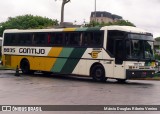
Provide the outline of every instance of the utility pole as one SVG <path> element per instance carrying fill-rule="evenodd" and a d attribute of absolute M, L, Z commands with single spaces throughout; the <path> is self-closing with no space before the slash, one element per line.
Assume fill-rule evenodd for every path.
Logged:
<path fill-rule="evenodd" d="M 65 4 L 66 4 L 72 0 L 62 0 L 61 13 L 61 20 L 60 24 L 63 24 L 64 20 L 64 8 Z M 54 0 L 56 1 L 58 0 Z"/>
<path fill-rule="evenodd" d="M 95 23 L 96 21 L 96 6 L 97 8 L 96 0 L 95 1 Z"/>

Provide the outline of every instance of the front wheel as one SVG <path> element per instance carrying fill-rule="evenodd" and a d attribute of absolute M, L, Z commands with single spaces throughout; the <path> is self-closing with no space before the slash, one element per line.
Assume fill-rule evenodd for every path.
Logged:
<path fill-rule="evenodd" d="M 105 73 L 104 68 L 100 65 L 96 65 L 92 67 L 94 68 L 91 69 L 91 74 L 90 74 L 92 77 L 94 81 L 101 82 L 105 82 L 107 78 L 105 77 Z"/>

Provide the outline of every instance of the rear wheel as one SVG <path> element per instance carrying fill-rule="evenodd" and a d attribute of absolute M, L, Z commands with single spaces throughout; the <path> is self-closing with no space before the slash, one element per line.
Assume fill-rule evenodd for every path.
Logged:
<path fill-rule="evenodd" d="M 20 66 L 21 69 L 23 74 L 28 74 L 33 73 L 35 72 L 30 70 L 30 65 L 28 60 L 26 59 L 25 59 L 21 61 Z"/>
<path fill-rule="evenodd" d="M 93 66 L 91 70 L 91 74 L 90 74 L 92 77 L 94 81 L 103 82 L 105 82 L 107 78 L 105 77 L 105 73 L 104 68 L 100 65 L 97 65 Z"/>

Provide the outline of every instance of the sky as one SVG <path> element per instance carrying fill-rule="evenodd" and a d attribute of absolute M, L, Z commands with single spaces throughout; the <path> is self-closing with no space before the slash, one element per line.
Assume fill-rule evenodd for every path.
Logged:
<path fill-rule="evenodd" d="M 153 33 L 154 37 L 156 37 L 160 36 L 160 0 L 96 0 L 97 2 L 97 11 L 105 11 L 122 16 L 124 20 L 128 20 L 133 23 L 138 27 L 146 30 L 152 33 Z M 13 17 L 21 15 L 29 14 L 41 16 L 59 20 L 60 21 L 61 6 L 62 0 L 0 0 L 0 22 L 3 22 L 7 21 L 8 17 Z M 66 3 L 65 10 L 64 21 L 67 22 L 73 22 L 76 24 L 82 24 L 85 20 L 85 22 L 89 22 L 91 12 L 94 11 L 95 4 L 95 0 L 70 0 L 72 1 L 67 4 Z"/>

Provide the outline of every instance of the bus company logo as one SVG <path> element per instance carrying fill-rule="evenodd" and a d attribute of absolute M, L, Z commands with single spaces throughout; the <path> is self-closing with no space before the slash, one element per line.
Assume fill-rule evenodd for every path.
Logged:
<path fill-rule="evenodd" d="M 2 106 L 2 111 L 12 111 L 11 108 L 12 110 L 11 106 Z"/>
<path fill-rule="evenodd" d="M 87 54 L 91 55 L 92 58 L 98 58 L 98 54 L 102 51 L 92 51 L 92 52 Z"/>

